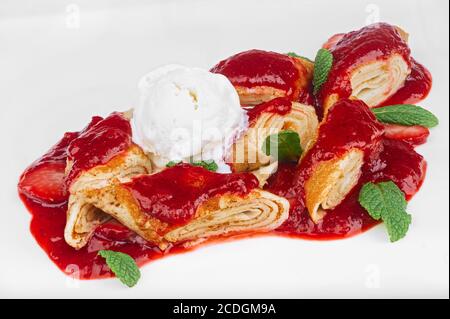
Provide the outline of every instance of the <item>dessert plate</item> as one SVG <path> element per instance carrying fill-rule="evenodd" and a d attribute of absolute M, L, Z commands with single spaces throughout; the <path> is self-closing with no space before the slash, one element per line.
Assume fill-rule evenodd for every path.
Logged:
<path fill-rule="evenodd" d="M 0 165 L 2 179 L 0 183 L 1 215 L 4 227 L 0 235 L 2 262 L 0 269 L 0 297 L 17 297 L 195 298 L 228 297 L 294 298 L 335 297 L 448 297 L 449 238 L 448 109 L 448 3 L 444 1 L 408 1 L 367 3 L 349 0 L 344 6 L 333 1 L 197 1 L 155 1 L 146 5 L 135 3 L 97 7 L 85 1 L 64 5 L 45 1 L 46 6 L 28 7 L 9 1 L 1 3 L 0 36 L 3 43 L 0 55 L 1 119 L 0 133 L 4 144 Z M 30 215 L 17 196 L 17 181 L 24 168 L 46 151 L 66 130 L 77 130 L 84 126 L 95 113 L 106 117 L 111 112 L 128 110 L 138 102 L 137 82 L 144 73 L 168 62 L 207 68 L 236 52 L 257 48 L 282 52 L 298 51 L 313 58 L 317 49 L 331 34 L 348 31 L 379 20 L 400 25 L 411 34 L 410 45 L 415 58 L 427 66 L 433 75 L 434 83 L 430 96 L 421 103 L 440 118 L 440 125 L 434 129 L 427 143 L 417 149 L 428 161 L 428 170 L 424 185 L 408 206 L 408 212 L 413 215 L 413 224 L 405 239 L 393 244 L 387 240 L 383 226 L 352 238 L 336 241 L 309 241 L 270 236 L 250 238 L 201 247 L 196 250 L 156 261 L 142 268 L 142 279 L 133 289 L 128 289 L 115 280 L 81 281 L 65 276 L 38 247 L 28 228 Z M 335 12 L 340 12 L 339 20 L 335 18 Z"/>

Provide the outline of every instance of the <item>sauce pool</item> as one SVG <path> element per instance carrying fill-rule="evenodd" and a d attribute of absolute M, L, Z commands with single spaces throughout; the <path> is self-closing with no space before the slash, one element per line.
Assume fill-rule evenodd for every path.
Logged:
<path fill-rule="evenodd" d="M 234 86 L 239 86 L 251 88 L 257 86 L 269 86 L 293 93 L 293 89 L 299 76 L 299 72 L 295 66 L 291 57 L 278 53 L 259 50 L 249 50 L 251 51 L 242 52 L 222 61 L 211 69 L 211 72 L 222 74 L 228 78 Z"/>
<path fill-rule="evenodd" d="M 174 247 L 168 252 L 163 252 L 133 232 L 115 221 L 110 221 L 98 227 L 88 245 L 79 250 L 75 250 L 66 243 L 63 236 L 66 219 L 66 204 L 56 207 L 47 207 L 22 195 L 21 199 L 32 215 L 30 229 L 32 234 L 38 243 L 57 267 L 67 274 L 80 279 L 86 279 L 107 278 L 113 275 L 103 259 L 97 255 L 99 250 L 106 249 L 123 252 L 133 257 L 139 266 L 166 256 L 190 251 L 193 248 Z M 416 153 L 409 144 L 399 141 L 384 140 L 386 147 L 380 157 L 381 161 L 375 165 L 375 169 L 364 176 L 359 184 L 343 202 L 333 210 L 329 212 L 319 224 L 313 224 L 306 210 L 294 211 L 289 221 L 271 234 L 305 239 L 325 240 L 346 238 L 364 232 L 379 223 L 371 218 L 358 203 L 357 196 L 363 181 L 380 181 L 393 178 L 410 199 L 419 189 L 425 176 L 426 165 L 422 157 Z M 282 189 L 290 186 L 289 180 L 293 177 L 295 164 L 287 163 L 280 165 L 277 173 L 270 178 L 268 190 Z M 230 240 L 218 238 L 214 241 Z"/>

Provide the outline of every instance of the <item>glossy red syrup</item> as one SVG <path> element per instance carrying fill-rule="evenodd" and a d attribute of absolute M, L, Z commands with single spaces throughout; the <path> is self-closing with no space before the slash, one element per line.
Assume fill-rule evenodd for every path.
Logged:
<path fill-rule="evenodd" d="M 92 118 L 90 124 L 83 130 L 79 132 L 68 132 L 64 134 L 63 138 L 44 155 L 28 167 L 20 177 L 19 186 L 19 193 L 37 202 L 39 202 L 46 206 L 57 206 L 67 201 L 68 199 L 68 195 L 66 187 L 63 187 L 64 183 L 64 179 L 67 157 L 67 149 L 72 141 L 74 141 L 79 135 L 88 130 L 103 118 L 97 116 Z M 52 196 L 37 193 L 33 189 L 32 185 L 27 185 L 27 180 L 34 174 L 42 174 L 39 172 L 47 172 L 51 174 L 51 178 L 57 183 L 60 190 L 55 192 Z M 42 197 L 37 195 L 45 195 L 45 201 Z M 48 178 L 48 176 L 43 176 L 43 178 Z M 59 181 L 55 181 L 56 178 Z"/>
<path fill-rule="evenodd" d="M 381 153 L 373 158 L 365 170 L 361 182 L 339 206 L 328 213 L 321 223 L 316 225 L 311 221 L 307 212 L 293 197 L 298 190 L 299 171 L 294 163 L 282 164 L 276 174 L 272 176 L 266 189 L 285 196 L 294 204 L 289 220 L 273 234 L 313 239 L 336 239 L 350 236 L 368 229 L 377 223 L 357 203 L 357 195 L 363 182 L 368 181 L 378 181 L 391 179 L 410 197 L 419 189 L 425 174 L 426 163 L 408 143 L 386 140 L 381 143 Z M 21 198 L 33 217 L 30 228 L 36 240 L 54 263 L 64 272 L 77 278 L 86 279 L 103 278 L 113 276 L 103 259 L 97 256 L 97 252 L 102 249 L 109 249 L 126 253 L 133 257 L 139 265 L 161 258 L 169 254 L 180 253 L 190 250 L 179 247 L 175 247 L 165 254 L 125 227 L 113 221 L 107 223 L 97 228 L 89 244 L 78 251 L 66 244 L 63 234 L 66 220 L 66 204 L 48 206 L 44 203 L 39 203 L 21 193 Z M 160 208 L 158 218 L 168 218 L 172 222 L 181 222 L 188 219 L 196 202 L 195 198 L 199 199 L 200 189 L 209 195 L 225 192 L 229 188 L 242 194 L 257 186 L 255 179 L 246 174 L 217 176 L 200 168 L 187 168 L 183 164 L 166 171 L 165 179 L 156 179 L 149 181 L 152 186 L 157 186 L 157 191 L 149 191 L 145 186 L 145 181 L 135 182 L 137 197 L 144 195 L 141 199 L 143 206 L 151 204 L 145 202 L 154 195 L 166 195 L 171 192 L 176 192 L 178 196 L 164 200 L 155 199 Z M 329 116 L 344 125 L 330 124 L 329 128 L 321 129 L 328 138 L 335 138 L 335 143 L 342 146 L 338 147 L 324 140 L 317 147 L 325 151 L 320 156 L 326 158 L 346 147 L 356 147 L 371 149 L 367 146 L 370 139 L 378 139 L 378 128 L 372 121 L 371 113 L 356 101 L 354 110 L 347 109 L 347 122 L 342 122 L 344 113 L 339 112 L 350 105 L 334 106 Z M 60 161 L 64 162 L 68 143 L 77 133 L 70 133 L 40 160 Z M 178 205 L 187 206 L 188 216 L 174 214 L 175 218 L 165 215 L 168 211 L 165 207 L 171 210 Z M 359 129 L 355 116 L 351 117 L 348 113 L 357 113 L 362 122 Z M 355 134 L 350 133 L 349 122 L 355 127 Z M 183 178 L 174 178 L 179 174 L 188 174 Z M 102 118 L 94 118 L 93 124 Z M 330 136 L 335 129 L 335 137 Z"/>
<path fill-rule="evenodd" d="M 379 182 L 391 180 L 405 193 L 408 200 L 419 190 L 425 177 L 426 169 L 426 162 L 408 143 L 392 140 L 383 140 L 381 153 L 379 157 L 373 158 L 371 163 L 367 165 L 358 184 L 340 205 L 329 211 L 322 221 L 317 224 L 312 222 L 302 202 L 298 202 L 294 197 L 298 191 L 293 183 L 296 179 L 296 164 L 285 163 L 280 166 L 276 174 L 271 177 L 266 189 L 277 194 L 284 194 L 289 198 L 292 205 L 289 219 L 276 232 L 288 236 L 298 237 L 306 239 L 319 239 L 324 240 L 346 238 L 361 233 L 375 226 L 379 223 L 372 219 L 361 206 L 358 201 L 358 197 L 361 187 L 368 182 Z"/>
<path fill-rule="evenodd" d="M 207 200 L 220 195 L 229 194 L 235 194 L 241 196 L 247 195 L 249 192 L 258 187 L 259 183 L 257 179 L 254 175 L 249 173 L 235 174 L 222 174 L 211 172 L 200 167 L 196 167 L 186 164 L 181 164 L 165 170 L 158 174 L 140 176 L 135 178 L 124 186 L 128 188 L 139 203 L 143 211 L 148 214 L 171 225 L 184 225 L 192 220 L 198 207 Z"/>
<path fill-rule="evenodd" d="M 281 115 L 285 115 L 291 112 L 292 108 L 292 103 L 289 99 L 285 98 L 277 98 L 272 100 L 258 105 L 253 108 L 248 110 L 247 114 L 249 118 L 249 125 L 252 126 L 262 114 L 267 113 L 272 113 Z"/>
<path fill-rule="evenodd" d="M 295 84 L 299 77 L 299 71 L 295 66 L 292 58 L 286 55 L 273 52 L 258 50 L 249 50 L 235 55 L 221 62 L 212 68 L 211 72 L 223 74 L 231 81 L 233 85 L 251 88 L 257 86 L 267 86 L 272 87 L 293 93 Z"/>
<path fill-rule="evenodd" d="M 140 266 L 171 254 L 181 253 L 189 250 L 178 247 L 173 248 L 169 253 L 164 253 L 119 223 L 112 221 L 97 228 L 88 245 L 77 251 L 65 243 L 63 235 L 66 219 L 66 204 L 58 207 L 46 207 L 21 195 L 22 200 L 32 215 L 32 219 L 30 228 L 33 236 L 52 261 L 64 272 L 77 278 L 86 279 L 106 278 L 113 276 L 103 259 L 97 256 L 97 252 L 102 249 L 109 249 L 126 253 L 133 257 Z M 293 215 L 288 224 L 283 225 L 275 234 L 297 237 L 307 239 L 319 239 L 323 240 L 343 238 L 357 234 L 369 229 L 377 224 L 364 210 L 358 203 L 357 198 L 362 183 L 360 183 L 340 205 L 326 215 L 322 222 L 316 225 L 310 219 L 308 213 L 304 210 Z M 420 187 L 425 175 L 426 164 L 422 157 L 415 152 L 413 148 L 404 142 L 386 140 L 385 150 L 381 153 L 380 160 L 373 164 L 374 170 L 364 175 L 364 181 L 379 181 L 392 179 L 410 198 Z M 292 186 L 291 182 L 296 171 L 296 164 L 286 163 L 281 165 L 277 173 L 270 180 L 268 189 L 280 193 L 288 193 Z"/>
<path fill-rule="evenodd" d="M 411 199 L 421 186 L 424 180 L 426 173 L 427 164 L 423 157 L 416 152 L 413 147 L 408 142 L 385 139 L 383 142 L 383 150 L 379 157 L 372 160 L 371 167 L 366 173 L 367 181 L 379 182 L 388 180 L 392 180 L 405 194 L 407 199 Z"/>
<path fill-rule="evenodd" d="M 335 211 L 341 209 L 346 218 L 338 220 L 335 212 L 330 213 L 330 217 L 326 218 L 320 223 L 316 225 L 311 221 L 305 206 L 305 199 L 304 186 L 316 166 L 321 162 L 335 158 L 351 149 L 358 149 L 364 152 L 365 161 L 369 163 L 374 159 L 378 157 L 382 150 L 383 126 L 377 122 L 373 114 L 364 102 L 344 99 L 337 102 L 329 111 L 326 122 L 322 123 L 319 129 L 319 136 L 314 146 L 305 156 L 298 167 L 282 168 L 270 179 L 266 189 L 274 193 L 287 198 L 291 205 L 290 215 L 287 221 L 280 227 L 279 231 L 287 233 L 299 234 L 327 238 L 332 238 L 353 232 L 355 227 L 360 231 L 366 228 L 362 226 L 357 228 L 347 214 L 358 213 L 357 224 L 366 225 L 371 218 L 362 210 L 357 209 L 357 205 L 350 195 Z M 345 206 L 344 210 L 340 206 Z"/>
<path fill-rule="evenodd" d="M 373 122 L 373 117 L 364 104 L 344 100 L 338 108 L 333 107 L 329 114 L 328 124 L 321 127 L 321 134 L 317 143 L 301 163 L 305 169 L 300 170 L 295 163 L 283 163 L 270 179 L 266 189 L 288 198 L 292 205 L 289 219 L 274 234 L 278 235 L 321 240 L 345 238 L 362 232 L 378 224 L 364 210 L 357 201 L 359 190 L 365 182 L 392 180 L 399 186 L 409 199 L 419 190 L 426 174 L 426 162 L 409 144 L 398 140 L 390 140 L 380 137 L 380 125 Z M 63 234 L 66 221 L 67 196 L 61 202 L 37 200 L 18 185 L 20 196 L 32 216 L 30 230 L 38 243 L 57 267 L 66 273 L 80 279 L 110 278 L 113 274 L 97 254 L 100 249 L 109 249 L 126 253 L 133 257 L 139 266 L 171 254 L 185 252 L 191 250 L 175 246 L 168 252 L 162 252 L 125 227 L 112 220 L 98 227 L 87 246 L 77 251 L 65 243 Z M 318 225 L 311 221 L 303 203 L 302 184 L 316 161 L 333 157 L 351 147 L 356 147 L 364 150 L 367 162 L 363 168 L 363 174 L 359 183 L 339 206 L 329 212 Z M 65 166 L 70 145 L 72 159 L 78 156 L 77 171 L 73 172 L 73 177 L 83 170 L 101 163 L 121 152 L 129 144 L 130 128 L 120 115 L 114 114 L 108 118 L 94 117 L 90 125 L 81 132 L 66 134 L 61 141 L 25 171 L 22 177 L 46 164 Z M 207 178 L 203 179 L 195 174 L 187 178 L 175 191 L 181 198 L 166 196 L 172 181 L 160 180 L 156 190 L 148 192 L 143 179 L 136 184 L 135 195 L 151 214 L 175 224 L 189 221 L 196 203 L 195 196 L 198 187 L 205 187 L 205 193 L 212 197 L 215 191 L 226 192 L 227 185 L 244 193 L 254 186 L 250 177 L 240 181 L 224 180 L 222 185 Z M 260 70 L 258 65 L 253 65 L 254 80 L 249 72 L 247 78 L 239 76 L 239 66 L 229 59 L 214 67 L 226 70 L 241 86 L 266 85 L 276 85 L 287 88 L 295 77 L 287 63 L 276 66 L 269 61 Z M 370 39 L 371 27 L 353 33 L 359 41 L 352 40 L 352 36 L 346 35 L 344 40 L 356 46 L 347 53 L 355 58 L 370 59 L 373 54 L 379 58 L 395 49 L 399 37 L 386 25 L 379 25 L 383 33 Z M 404 87 L 385 104 L 415 103 L 427 95 L 431 85 L 431 77 L 426 69 L 412 59 L 412 72 Z M 288 113 L 290 108 L 285 100 L 281 99 L 255 108 L 249 117 L 255 119 L 263 112 Z M 336 88 L 345 90 L 345 75 L 336 73 L 334 79 L 340 83 Z M 357 57 L 365 38 L 373 50 Z M 375 50 L 376 43 L 383 43 L 385 37 L 392 40 L 391 44 Z M 177 212 L 176 205 L 187 205 L 186 213 Z M 152 203 L 159 206 L 159 210 L 151 213 L 148 206 Z M 337 39 L 330 48 L 335 47 L 339 50 L 341 39 Z M 158 194 L 163 195 L 161 201 L 152 197 Z M 256 50 L 249 56 L 266 53 Z M 409 55 L 409 51 L 401 46 L 403 54 Z M 186 189 L 190 190 L 187 195 L 180 191 Z M 109 128 L 113 131 L 110 138 L 108 132 Z M 149 183 L 156 186 L 156 179 Z M 242 54 L 242 60 L 249 58 Z M 181 166 L 175 170 L 184 170 Z"/>
<path fill-rule="evenodd" d="M 384 106 L 400 104 L 415 104 L 422 100 L 426 98 L 431 90 L 432 84 L 432 77 L 429 71 L 421 64 L 412 58 L 411 59 L 411 73 L 407 78 L 403 87 L 397 91 L 394 95 L 384 102 L 379 106 Z"/>
<path fill-rule="evenodd" d="M 318 96 L 321 103 L 326 96 L 336 93 L 342 98 L 347 98 L 351 96 L 352 91 L 350 81 L 350 76 L 355 67 L 370 61 L 388 58 L 395 54 L 401 55 L 407 63 L 410 63 L 410 50 L 407 44 L 401 37 L 395 27 L 385 23 L 377 23 L 346 34 L 329 48 L 334 58 L 334 62 L 327 81 L 323 86 Z"/>
<path fill-rule="evenodd" d="M 114 113 L 90 127 L 70 143 L 67 150 L 67 155 L 69 160 L 73 161 L 73 166 L 66 179 L 68 187 L 83 171 L 88 170 L 96 166 L 105 164 L 113 158 L 129 148 L 132 142 L 131 137 L 131 127 L 129 121 L 120 113 Z"/>
<path fill-rule="evenodd" d="M 32 215 L 30 229 L 32 234 L 38 243 L 56 265 L 60 269 L 67 274 L 80 279 L 89 279 L 111 277 L 112 274 L 102 258 L 97 256 L 98 251 L 102 249 L 110 249 L 127 253 L 133 257 L 139 265 L 163 255 L 158 249 L 150 246 L 144 240 L 133 233 L 127 230 L 124 226 L 113 223 L 109 223 L 101 226 L 96 230 L 88 245 L 79 250 L 75 250 L 65 242 L 63 234 L 66 221 L 66 214 L 67 206 L 63 205 L 59 207 L 45 207 L 23 196 L 21 196 L 24 203 Z"/>

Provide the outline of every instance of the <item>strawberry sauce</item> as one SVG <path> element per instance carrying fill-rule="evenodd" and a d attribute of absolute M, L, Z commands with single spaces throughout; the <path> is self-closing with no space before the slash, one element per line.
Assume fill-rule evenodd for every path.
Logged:
<path fill-rule="evenodd" d="M 251 88 L 257 86 L 267 86 L 272 87 L 286 91 L 294 91 L 295 82 L 298 80 L 299 72 L 295 66 L 292 57 L 278 53 L 259 50 L 249 50 L 235 55 L 221 62 L 212 68 L 210 72 L 223 74 L 230 80 L 233 85 Z"/>
<path fill-rule="evenodd" d="M 255 123 L 260 116 L 265 113 L 271 113 L 281 115 L 285 115 L 291 112 L 292 108 L 292 103 L 289 99 L 283 98 L 277 98 L 270 101 L 260 104 L 249 110 L 248 110 L 247 114 L 249 118 L 249 124 L 250 126 Z"/>
<path fill-rule="evenodd" d="M 331 109 L 326 121 L 322 123 L 319 129 L 319 136 L 314 146 L 308 152 L 297 167 L 287 169 L 282 167 L 277 174 L 272 176 L 266 188 L 269 191 L 286 198 L 290 201 L 291 207 L 290 215 L 287 221 L 278 229 L 283 232 L 329 237 L 344 235 L 355 229 L 348 213 L 359 211 L 356 209 L 345 209 L 341 212 L 347 214 L 346 218 L 336 219 L 340 215 L 330 212 L 332 223 L 327 219 L 317 225 L 311 221 L 305 207 L 305 184 L 314 170 L 320 162 L 337 158 L 350 149 L 357 149 L 362 151 L 367 165 L 364 170 L 369 169 L 371 161 L 378 158 L 382 148 L 383 127 L 377 122 L 375 117 L 363 101 L 339 100 Z M 361 217 L 368 214 L 358 214 L 358 223 L 362 222 Z M 350 225 L 344 226 L 346 220 L 350 221 Z M 351 203 L 346 205 L 351 205 L 356 201 L 350 199 Z M 292 174 L 288 177 L 284 174 Z"/>
<path fill-rule="evenodd" d="M 315 158 L 328 158 L 350 147 L 357 147 L 367 150 L 367 154 L 378 154 L 374 156 L 367 156 L 369 161 L 364 167 L 363 176 L 358 184 L 341 204 L 327 214 L 319 224 L 313 224 L 301 200 L 301 180 L 308 170 L 301 170 L 292 163 L 281 164 L 278 172 L 271 177 L 266 189 L 280 195 L 286 196 L 292 204 L 289 220 L 273 233 L 284 236 L 323 240 L 345 238 L 365 231 L 378 223 L 371 218 L 358 203 L 357 199 L 360 188 L 367 181 L 393 180 L 405 193 L 409 199 L 419 190 L 425 175 L 426 164 L 422 157 L 408 143 L 392 140 L 383 140 L 378 144 L 370 140 L 379 140 L 379 125 L 375 123 L 366 106 L 358 102 L 343 101 L 330 111 L 329 118 L 336 124 L 330 123 L 322 127 L 322 136 L 315 148 L 322 151 L 309 152 L 311 161 Z M 19 183 L 20 197 L 32 215 L 30 230 L 38 243 L 51 259 L 63 272 L 80 279 L 110 278 L 112 274 L 102 258 L 97 256 L 97 252 L 102 249 L 109 249 L 126 253 L 133 257 L 139 265 L 161 258 L 169 254 L 180 253 L 190 250 L 175 246 L 168 252 L 162 252 L 139 236 L 117 222 L 111 221 L 98 227 L 88 245 L 77 251 L 65 243 L 63 234 L 66 221 L 67 203 L 48 203 L 41 199 L 37 200 L 24 191 Z M 219 174 L 207 172 L 202 168 L 180 165 L 156 175 L 134 180 L 128 185 L 144 209 L 158 218 L 178 224 L 187 222 L 192 217 L 199 198 L 203 199 L 203 189 L 208 196 L 226 192 L 230 189 L 244 195 L 257 186 L 257 180 L 251 174 L 234 174 L 217 177 Z M 51 162 L 65 162 L 69 145 L 81 133 L 67 133 L 62 140 L 36 163 Z M 350 134 L 349 125 L 343 125 L 341 115 L 348 115 L 344 122 L 352 123 L 354 128 L 361 126 L 358 135 Z M 84 132 L 101 122 L 101 118 L 96 117 Z M 375 148 L 368 145 L 378 145 L 378 152 L 369 152 Z M 163 194 L 175 194 L 175 197 L 167 196 L 165 201 Z M 307 159 L 300 166 L 308 166 Z M 174 211 L 173 207 L 183 208 Z M 151 210 L 155 206 L 160 209 Z"/>
<path fill-rule="evenodd" d="M 423 157 L 416 152 L 411 144 L 401 140 L 419 136 L 417 128 L 408 131 L 388 130 L 376 122 L 372 114 L 363 102 L 345 100 L 350 94 L 349 73 L 356 64 L 400 54 L 411 65 L 412 71 L 404 87 L 382 105 L 415 103 L 427 96 L 432 84 L 431 74 L 411 57 L 409 49 L 394 27 L 384 24 L 378 24 L 335 38 L 329 46 L 336 62 L 318 99 L 336 91 L 343 99 L 330 109 L 326 122 L 321 125 L 318 140 L 299 165 L 292 163 L 282 163 L 275 174 L 271 176 L 265 189 L 288 199 L 291 204 L 290 217 L 273 235 L 322 240 L 346 238 L 364 232 L 377 224 L 358 203 L 358 195 L 363 183 L 392 180 L 405 194 L 408 200 L 419 190 L 425 177 L 427 164 Z M 98 227 L 87 245 L 78 251 L 71 247 L 64 240 L 68 194 L 66 188 L 83 171 L 105 163 L 131 145 L 131 129 L 128 121 L 118 112 L 106 118 L 94 117 L 89 125 L 80 132 L 66 133 L 60 141 L 21 175 L 18 187 L 20 197 L 32 216 L 30 230 L 37 242 L 57 267 L 67 274 L 82 279 L 106 278 L 113 276 L 104 259 L 96 255 L 100 249 L 109 249 L 126 253 L 133 257 L 139 265 L 176 253 L 190 251 L 177 245 L 164 253 L 130 230 L 113 220 Z M 207 198 L 230 191 L 243 195 L 258 186 L 256 179 L 251 174 L 232 174 L 220 176 L 202 169 L 182 164 L 160 174 L 135 179 L 127 185 L 145 212 L 171 224 L 185 224 L 191 220 L 199 204 Z M 358 183 L 346 198 L 317 224 L 312 223 L 304 204 L 304 184 L 315 165 L 320 161 L 333 158 L 351 148 L 361 149 L 365 155 L 365 163 Z M 243 87 L 268 86 L 292 92 L 299 75 L 292 58 L 281 54 L 257 50 L 252 50 L 238 54 L 219 63 L 211 71 L 226 75 L 234 85 Z M 268 112 L 283 115 L 291 112 L 290 100 L 281 98 L 258 106 L 249 111 L 250 122 L 254 121 L 263 113 Z M 64 178 L 67 159 L 72 160 L 74 164 L 68 176 Z"/>
<path fill-rule="evenodd" d="M 68 186 L 84 171 L 88 170 L 96 166 L 105 164 L 113 158 L 129 148 L 131 144 L 131 127 L 129 121 L 120 113 L 113 113 L 108 117 L 96 123 L 83 132 L 80 133 L 78 137 L 71 142 L 67 150 L 68 159 L 73 162 L 72 168 L 68 174 L 66 181 Z"/>
<path fill-rule="evenodd" d="M 186 164 L 180 164 L 176 166 L 165 170 L 158 174 L 139 176 L 135 178 L 124 186 L 130 190 L 134 198 L 136 198 L 144 212 L 158 219 L 171 225 L 181 226 L 190 222 L 195 215 L 197 208 L 206 201 L 217 196 L 228 194 L 235 194 L 239 196 L 244 196 L 254 189 L 258 187 L 259 183 L 257 179 L 254 175 L 249 173 L 233 174 L 221 174 L 212 172 L 200 167 L 196 167 Z"/>
<path fill-rule="evenodd" d="M 383 102 L 381 106 L 385 106 L 399 104 L 413 104 L 417 103 L 426 98 L 431 90 L 432 84 L 432 77 L 429 71 L 421 64 L 412 58 L 411 59 L 411 73 L 407 78 L 403 87 L 399 89 L 396 93 L 387 100 Z"/>
<path fill-rule="evenodd" d="M 375 60 L 386 59 L 396 54 L 402 56 L 405 61 L 410 65 L 410 50 L 407 44 L 401 37 L 399 33 L 395 27 L 384 23 L 378 23 L 363 28 L 357 31 L 350 32 L 342 36 L 335 44 L 331 45 L 330 50 L 334 59 L 333 66 L 329 74 L 328 80 L 323 86 L 319 95 L 319 100 L 322 102 L 328 96 L 337 92 L 340 98 L 347 98 L 351 96 L 352 92 L 350 81 L 350 76 L 353 70 L 360 65 Z"/>

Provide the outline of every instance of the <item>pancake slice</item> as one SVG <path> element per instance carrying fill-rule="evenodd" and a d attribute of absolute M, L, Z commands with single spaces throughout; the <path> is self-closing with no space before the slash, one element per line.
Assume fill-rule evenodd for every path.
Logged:
<path fill-rule="evenodd" d="M 394 55 L 384 60 L 376 61 L 360 66 L 354 71 L 352 73 L 350 79 L 352 90 L 352 98 L 363 100 L 368 106 L 377 106 L 386 100 L 399 90 L 404 84 L 407 77 L 411 71 L 409 66 L 402 56 L 398 55 Z"/>
<path fill-rule="evenodd" d="M 334 208 L 344 200 L 346 196 L 356 185 L 361 175 L 361 171 L 364 161 L 364 152 L 357 149 L 352 149 L 344 154 L 336 158 L 326 161 L 320 163 L 309 178 L 305 185 L 306 206 L 310 214 L 312 220 L 317 224 L 325 215 L 327 210 Z"/>
<path fill-rule="evenodd" d="M 362 101 L 358 100 L 342 99 L 332 106 L 327 117 L 320 124 L 317 140 L 307 153 L 303 156 L 298 166 L 294 184 L 299 191 L 295 199 L 301 206 L 307 210 L 314 223 L 319 223 L 328 211 L 338 206 L 358 183 L 362 174 L 363 166 L 382 151 L 382 139 L 384 131 L 383 127 L 377 120 L 366 104 Z"/>
<path fill-rule="evenodd" d="M 298 133 L 302 150 L 307 150 L 311 146 L 315 139 L 317 134 L 318 120 L 314 108 L 311 106 L 294 102 L 284 99 L 277 99 L 260 105 L 249 111 L 250 122 L 250 126 L 246 133 L 233 145 L 231 152 L 227 161 L 231 165 L 233 172 L 242 172 L 255 171 L 272 164 L 274 159 L 263 151 L 263 145 L 266 139 L 271 135 L 287 130 L 291 130 Z"/>
<path fill-rule="evenodd" d="M 96 123 L 90 126 L 71 142 L 67 150 L 68 155 L 65 173 L 65 180 L 69 195 L 66 225 L 64 232 L 65 241 L 74 248 L 79 249 L 87 244 L 97 226 L 98 226 L 112 217 L 104 213 L 86 200 L 84 194 L 89 191 L 107 187 L 114 180 L 126 181 L 135 175 L 151 173 L 152 167 L 149 159 L 142 149 L 131 141 L 131 128 L 129 122 L 129 113 L 113 113 L 105 119 L 99 118 Z"/>
<path fill-rule="evenodd" d="M 266 232 L 275 229 L 287 219 L 289 210 L 289 201 L 257 188 L 258 183 L 254 175 L 218 174 L 185 164 L 180 164 L 153 175 L 143 175 L 133 178 L 130 182 L 122 183 L 118 180 L 103 188 L 86 189 L 78 193 L 79 201 L 115 219 L 145 239 L 164 250 L 175 244 L 192 245 L 211 237 L 236 235 L 245 233 Z M 84 209 L 77 220 L 84 221 L 95 215 L 94 210 Z M 176 190 L 172 185 L 177 185 L 181 188 Z M 76 225 L 75 229 L 82 228 Z"/>
<path fill-rule="evenodd" d="M 412 71 L 410 51 L 408 44 L 408 34 L 400 28 L 384 23 L 377 23 L 346 34 L 340 34 L 333 37 L 324 45 L 332 53 L 334 61 L 327 80 L 322 87 L 318 96 L 319 100 L 322 104 L 325 116 L 333 104 L 339 100 L 346 98 L 363 100 L 369 107 L 375 107 L 386 101 L 405 85 L 406 80 Z"/>
<path fill-rule="evenodd" d="M 288 218 L 289 204 L 287 200 L 262 190 L 255 190 L 246 197 L 242 198 L 225 197 L 219 199 L 218 203 L 211 207 L 206 211 L 199 213 L 199 217 L 185 226 L 174 229 L 163 237 L 170 242 L 174 243 L 188 241 L 194 241 L 202 238 L 224 236 L 236 234 L 266 232 L 277 228 Z"/>
<path fill-rule="evenodd" d="M 112 217 L 104 213 L 88 201 L 85 195 L 107 187 L 115 180 L 124 182 L 129 181 L 131 177 L 142 174 L 147 174 L 151 172 L 151 162 L 141 148 L 133 144 L 127 151 L 115 157 L 105 165 L 99 165 L 89 170 L 82 173 L 72 184 L 69 190 L 70 192 L 67 214 L 66 228 L 64 232 L 65 240 L 70 246 L 79 249 L 86 245 L 98 225 L 100 225 Z M 70 169 L 70 162 L 66 169 Z"/>
<path fill-rule="evenodd" d="M 210 72 L 222 74 L 228 78 L 234 86 L 240 98 L 242 106 L 252 107 L 271 100 L 282 97 L 297 101 L 304 103 L 309 98 L 310 86 L 313 74 L 314 64 L 307 59 L 294 57 L 274 52 L 259 50 L 249 50 L 232 56 L 222 61 L 212 68 Z"/>

